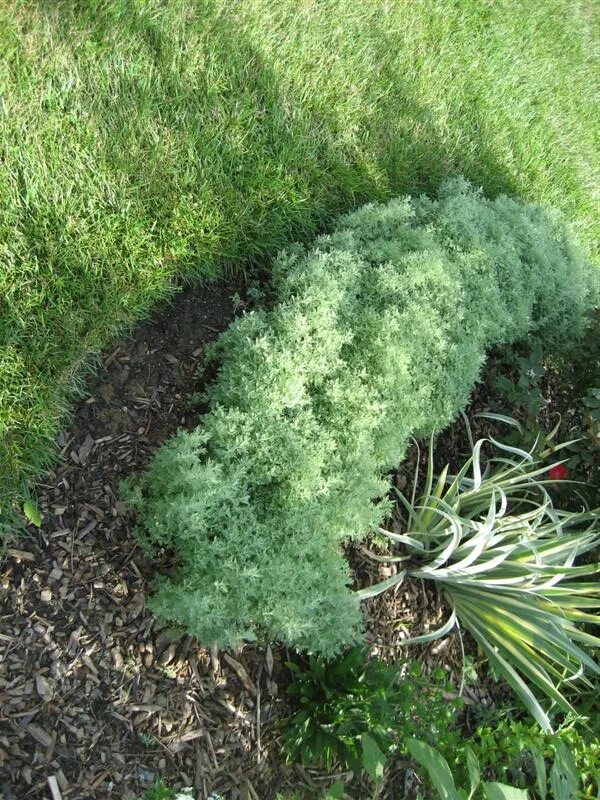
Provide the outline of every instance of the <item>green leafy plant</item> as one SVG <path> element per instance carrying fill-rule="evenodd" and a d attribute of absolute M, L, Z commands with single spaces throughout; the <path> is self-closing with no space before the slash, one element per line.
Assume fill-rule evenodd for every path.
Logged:
<path fill-rule="evenodd" d="M 560 342 L 549 352 L 545 354 L 539 341 L 530 346 L 522 342 L 516 347 L 500 348 L 491 358 L 486 374 L 488 385 L 495 391 L 494 400 L 498 405 L 519 418 L 523 428 L 506 439 L 510 443 L 529 448 L 536 446 L 541 459 L 553 452 L 553 439 L 557 437 L 570 440 L 564 454 L 569 472 L 587 483 L 578 490 L 592 506 L 600 502 L 600 363 L 600 308 L 586 314 L 588 323 L 584 336 L 574 342 L 569 338 L 564 342 Z M 548 405 L 548 400 L 542 396 L 541 381 L 542 377 L 547 377 L 552 398 L 552 431 L 547 430 L 548 419 L 539 413 Z M 563 492 L 563 499 L 568 503 L 570 498 Z"/>
<path fill-rule="evenodd" d="M 572 720 L 560 726 L 555 733 L 549 734 L 536 725 L 516 719 L 512 715 L 504 714 L 491 724 L 480 726 L 468 740 L 468 746 L 477 756 L 482 773 L 495 779 L 509 782 L 522 788 L 528 788 L 535 796 L 544 800 L 546 793 L 546 773 L 557 772 L 561 763 L 573 763 L 570 774 L 577 776 L 576 787 L 580 798 L 597 797 L 600 789 L 600 739 L 598 734 Z M 458 751 L 442 750 L 457 771 L 461 768 L 459 761 L 464 762 L 464 748 L 458 747 Z M 563 754 L 567 751 L 570 757 Z"/>
<path fill-rule="evenodd" d="M 526 428 L 536 428 L 536 420 L 541 410 L 548 402 L 542 393 L 541 382 L 546 372 L 543 350 L 541 343 L 537 341 L 525 355 L 519 355 L 510 349 L 506 351 L 501 361 L 511 361 L 513 375 L 509 377 L 501 372 L 492 377 L 492 389 L 501 395 L 509 404 L 508 411 L 514 414 L 519 411 Z"/>
<path fill-rule="evenodd" d="M 531 687 L 535 687 L 563 711 L 576 713 L 560 686 L 578 681 L 589 684 L 584 672 L 599 675 L 600 668 L 587 649 L 599 647 L 600 641 L 580 625 L 599 624 L 600 588 L 599 582 L 581 580 L 600 571 L 598 563 L 575 564 L 577 558 L 595 549 L 600 542 L 599 512 L 565 512 L 555 508 L 547 488 L 553 482 L 548 476 L 554 465 L 542 466 L 528 453 L 490 439 L 475 442 L 471 455 L 457 475 L 449 478 L 447 466 L 435 482 L 433 440 L 430 447 L 427 475 L 421 496 L 408 498 L 396 489 L 400 506 L 407 519 L 404 533 L 381 530 L 392 542 L 401 546 L 405 553 L 392 559 L 404 566 L 395 577 L 360 592 L 359 597 L 371 596 L 402 580 L 405 575 L 435 582 L 452 609 L 450 617 L 440 630 L 413 638 L 411 642 L 423 642 L 448 634 L 458 623 L 472 634 L 497 674 L 501 675 L 519 696 L 531 714 L 547 730 L 551 729 L 550 719 Z M 482 465 L 482 449 L 487 441 L 497 454 Z"/>
<path fill-rule="evenodd" d="M 344 782 L 341 780 L 336 780 L 325 792 L 324 794 L 313 792 L 310 796 L 316 800 L 318 795 L 319 800 L 341 800 L 345 797 Z M 300 794 L 295 793 L 292 795 L 277 795 L 277 800 L 307 800 L 306 795 L 305 794 L 302 798 Z"/>
<path fill-rule="evenodd" d="M 446 741 L 449 748 L 457 735 L 454 729 L 456 713 L 461 701 L 450 701 L 444 695 L 443 672 L 428 678 L 423 676 L 418 665 L 403 668 L 368 659 L 366 648 L 356 647 L 335 660 L 328 662 L 318 656 L 310 656 L 302 665 L 289 663 L 293 678 L 289 691 L 300 707 L 290 720 L 284 741 L 288 759 L 308 765 L 319 765 L 330 769 L 336 764 L 358 776 L 366 772 L 376 784 L 382 780 L 385 763 L 390 754 L 402 747 L 405 737 L 418 734 L 432 741 Z"/>
<path fill-rule="evenodd" d="M 512 418 L 518 419 L 519 424 L 505 435 L 506 443 L 531 451 L 542 460 L 547 459 L 554 451 L 554 440 L 561 426 L 562 420 L 560 414 L 551 431 L 547 431 L 541 422 L 542 412 L 549 406 L 549 400 L 543 395 L 542 382 L 548 371 L 547 362 L 541 342 L 537 341 L 532 345 L 529 343 L 503 347 L 489 361 L 484 378 L 490 392 L 490 399 L 496 407 Z"/>
<path fill-rule="evenodd" d="M 600 387 L 590 387 L 587 391 L 582 400 L 587 415 L 586 422 L 590 433 L 595 440 L 600 439 Z M 600 443 L 597 440 L 596 444 Z"/>
<path fill-rule="evenodd" d="M 42 518 L 38 507 L 35 502 L 31 500 L 26 500 L 23 505 L 23 513 L 26 518 L 30 523 L 36 527 L 40 527 L 42 523 Z"/>
<path fill-rule="evenodd" d="M 340 545 L 375 530 L 388 514 L 389 471 L 401 461 L 411 434 L 425 435 L 448 424 L 467 401 L 489 346 L 522 338 L 528 331 L 552 340 L 567 328 L 573 337 L 581 329 L 584 309 L 593 302 L 591 267 L 575 249 L 563 224 L 536 206 L 524 205 L 502 196 L 489 201 L 462 179 L 444 183 L 437 198 L 404 198 L 362 208 L 338 220 L 331 235 L 319 238 L 312 249 L 292 248 L 275 262 L 271 309 L 254 310 L 236 321 L 211 350 L 221 369 L 207 396 L 209 410 L 195 432 L 182 431 L 161 449 L 146 473 L 130 488 L 129 497 L 140 518 L 139 538 L 151 549 L 168 548 L 176 558 L 176 569 L 160 580 L 150 606 L 163 617 L 178 621 L 205 643 L 231 647 L 241 640 L 276 639 L 295 647 L 330 656 L 361 639 L 362 622 L 358 597 L 349 590 L 350 576 Z"/>
<path fill-rule="evenodd" d="M 600 500 L 600 388 L 591 385 L 575 405 L 578 413 L 579 425 L 577 429 L 578 438 L 571 445 L 568 450 L 569 460 L 569 468 L 575 472 L 586 476 L 589 486 L 588 494 L 596 501 Z"/>
<path fill-rule="evenodd" d="M 193 800 L 193 793 L 192 789 L 177 790 L 169 787 L 159 777 L 153 787 L 147 790 L 144 797 L 144 800 Z"/>
<path fill-rule="evenodd" d="M 583 338 L 575 343 L 566 341 L 548 360 L 554 385 L 555 404 L 561 415 L 560 426 L 560 436 L 572 440 L 564 454 L 569 459 L 567 465 L 570 472 L 587 482 L 581 489 L 582 494 L 591 505 L 600 503 L 600 387 L 600 320 L 600 308 L 596 308 L 586 315 L 588 322 Z"/>
<path fill-rule="evenodd" d="M 470 787 L 470 792 L 463 788 L 457 789 L 454 778 L 447 761 L 438 750 L 420 740 L 412 739 L 407 742 L 408 749 L 413 759 L 425 768 L 430 782 L 441 800 L 472 800 L 480 787 L 486 800 L 527 800 L 527 793 L 504 784 L 493 782 L 481 782 L 480 770 L 476 759 L 471 751 L 467 751 Z"/>
<path fill-rule="evenodd" d="M 422 741 L 411 739 L 408 743 L 408 748 L 411 755 L 426 771 L 430 782 L 441 800 L 469 800 L 481 796 L 488 800 L 528 800 L 529 794 L 527 790 L 499 782 L 482 781 L 481 776 L 482 769 L 474 751 L 468 746 L 464 748 L 470 789 L 456 787 L 455 780 L 447 761 L 440 752 Z M 577 800 L 578 795 L 579 777 L 573 755 L 562 741 L 558 741 L 555 746 L 553 762 L 548 776 L 544 759 L 537 749 L 532 751 L 538 796 L 543 800 L 548 797 L 554 800 Z M 548 784 L 552 793 L 548 793 Z"/>

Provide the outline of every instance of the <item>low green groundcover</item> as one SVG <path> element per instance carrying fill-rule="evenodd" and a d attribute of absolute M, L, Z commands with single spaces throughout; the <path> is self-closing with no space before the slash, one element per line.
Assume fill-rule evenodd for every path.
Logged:
<path fill-rule="evenodd" d="M 224 645 L 266 637 L 328 655 L 361 637 L 360 603 L 348 588 L 350 574 L 341 550 L 341 542 L 362 537 L 379 524 L 388 510 L 386 473 L 401 461 L 410 435 L 424 436 L 447 425 L 466 404 L 489 347 L 535 334 L 550 340 L 577 336 L 585 310 L 592 304 L 593 269 L 579 253 L 561 221 L 538 206 L 522 204 L 504 196 L 488 201 L 461 178 L 443 184 L 436 201 L 423 196 L 367 206 L 339 219 L 331 235 L 319 238 L 310 250 L 298 246 L 280 255 L 275 264 L 272 306 L 244 315 L 221 336 L 211 354 L 222 366 L 209 392 L 209 411 L 195 431 L 176 434 L 130 491 L 147 544 L 172 549 L 181 564 L 173 577 L 160 581 L 151 603 L 157 613 L 181 623 L 203 642 Z"/>

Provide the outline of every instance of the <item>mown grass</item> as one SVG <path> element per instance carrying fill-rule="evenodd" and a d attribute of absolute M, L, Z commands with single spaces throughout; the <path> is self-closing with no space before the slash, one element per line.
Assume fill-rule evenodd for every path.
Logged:
<path fill-rule="evenodd" d="M 0 503 L 6 505 L 47 462 L 78 374 L 97 348 L 172 291 L 176 278 L 200 279 L 264 260 L 292 239 L 309 239 L 336 212 L 368 199 L 435 188 L 448 174 L 461 173 L 493 195 L 501 191 L 561 208 L 590 252 L 600 232 L 596 208 L 599 180 L 597 79 L 599 63 L 595 4 L 570 0 L 519 1 L 347 0 L 169 0 L 11 0 L 0 5 Z"/>

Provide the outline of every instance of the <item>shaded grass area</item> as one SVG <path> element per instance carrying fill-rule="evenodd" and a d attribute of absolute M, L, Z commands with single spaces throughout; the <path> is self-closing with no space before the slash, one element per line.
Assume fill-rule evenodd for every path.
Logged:
<path fill-rule="evenodd" d="M 46 463 L 80 369 L 109 337 L 146 314 L 155 302 L 173 292 L 177 279 L 201 279 L 261 263 L 290 241 L 310 239 L 335 213 L 369 199 L 382 199 L 397 193 L 434 190 L 448 174 L 462 173 L 491 195 L 506 192 L 561 208 L 591 252 L 600 231 L 595 205 L 599 183 L 597 77 L 599 64 L 594 3 L 564 1 L 472 3 L 468 0 L 374 2 L 273 0 L 172 0 L 167 4 L 156 0 L 17 0 L 0 5 L 0 505 L 7 504 Z"/>

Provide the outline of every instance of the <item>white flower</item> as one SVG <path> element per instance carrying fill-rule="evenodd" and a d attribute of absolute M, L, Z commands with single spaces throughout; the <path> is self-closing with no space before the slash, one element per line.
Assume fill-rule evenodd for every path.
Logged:
<path fill-rule="evenodd" d="M 189 788 L 184 788 L 178 792 L 174 799 L 175 800 L 193 800 L 194 796 L 192 787 L 187 787 Z M 218 800 L 215 797 L 214 800 Z"/>

